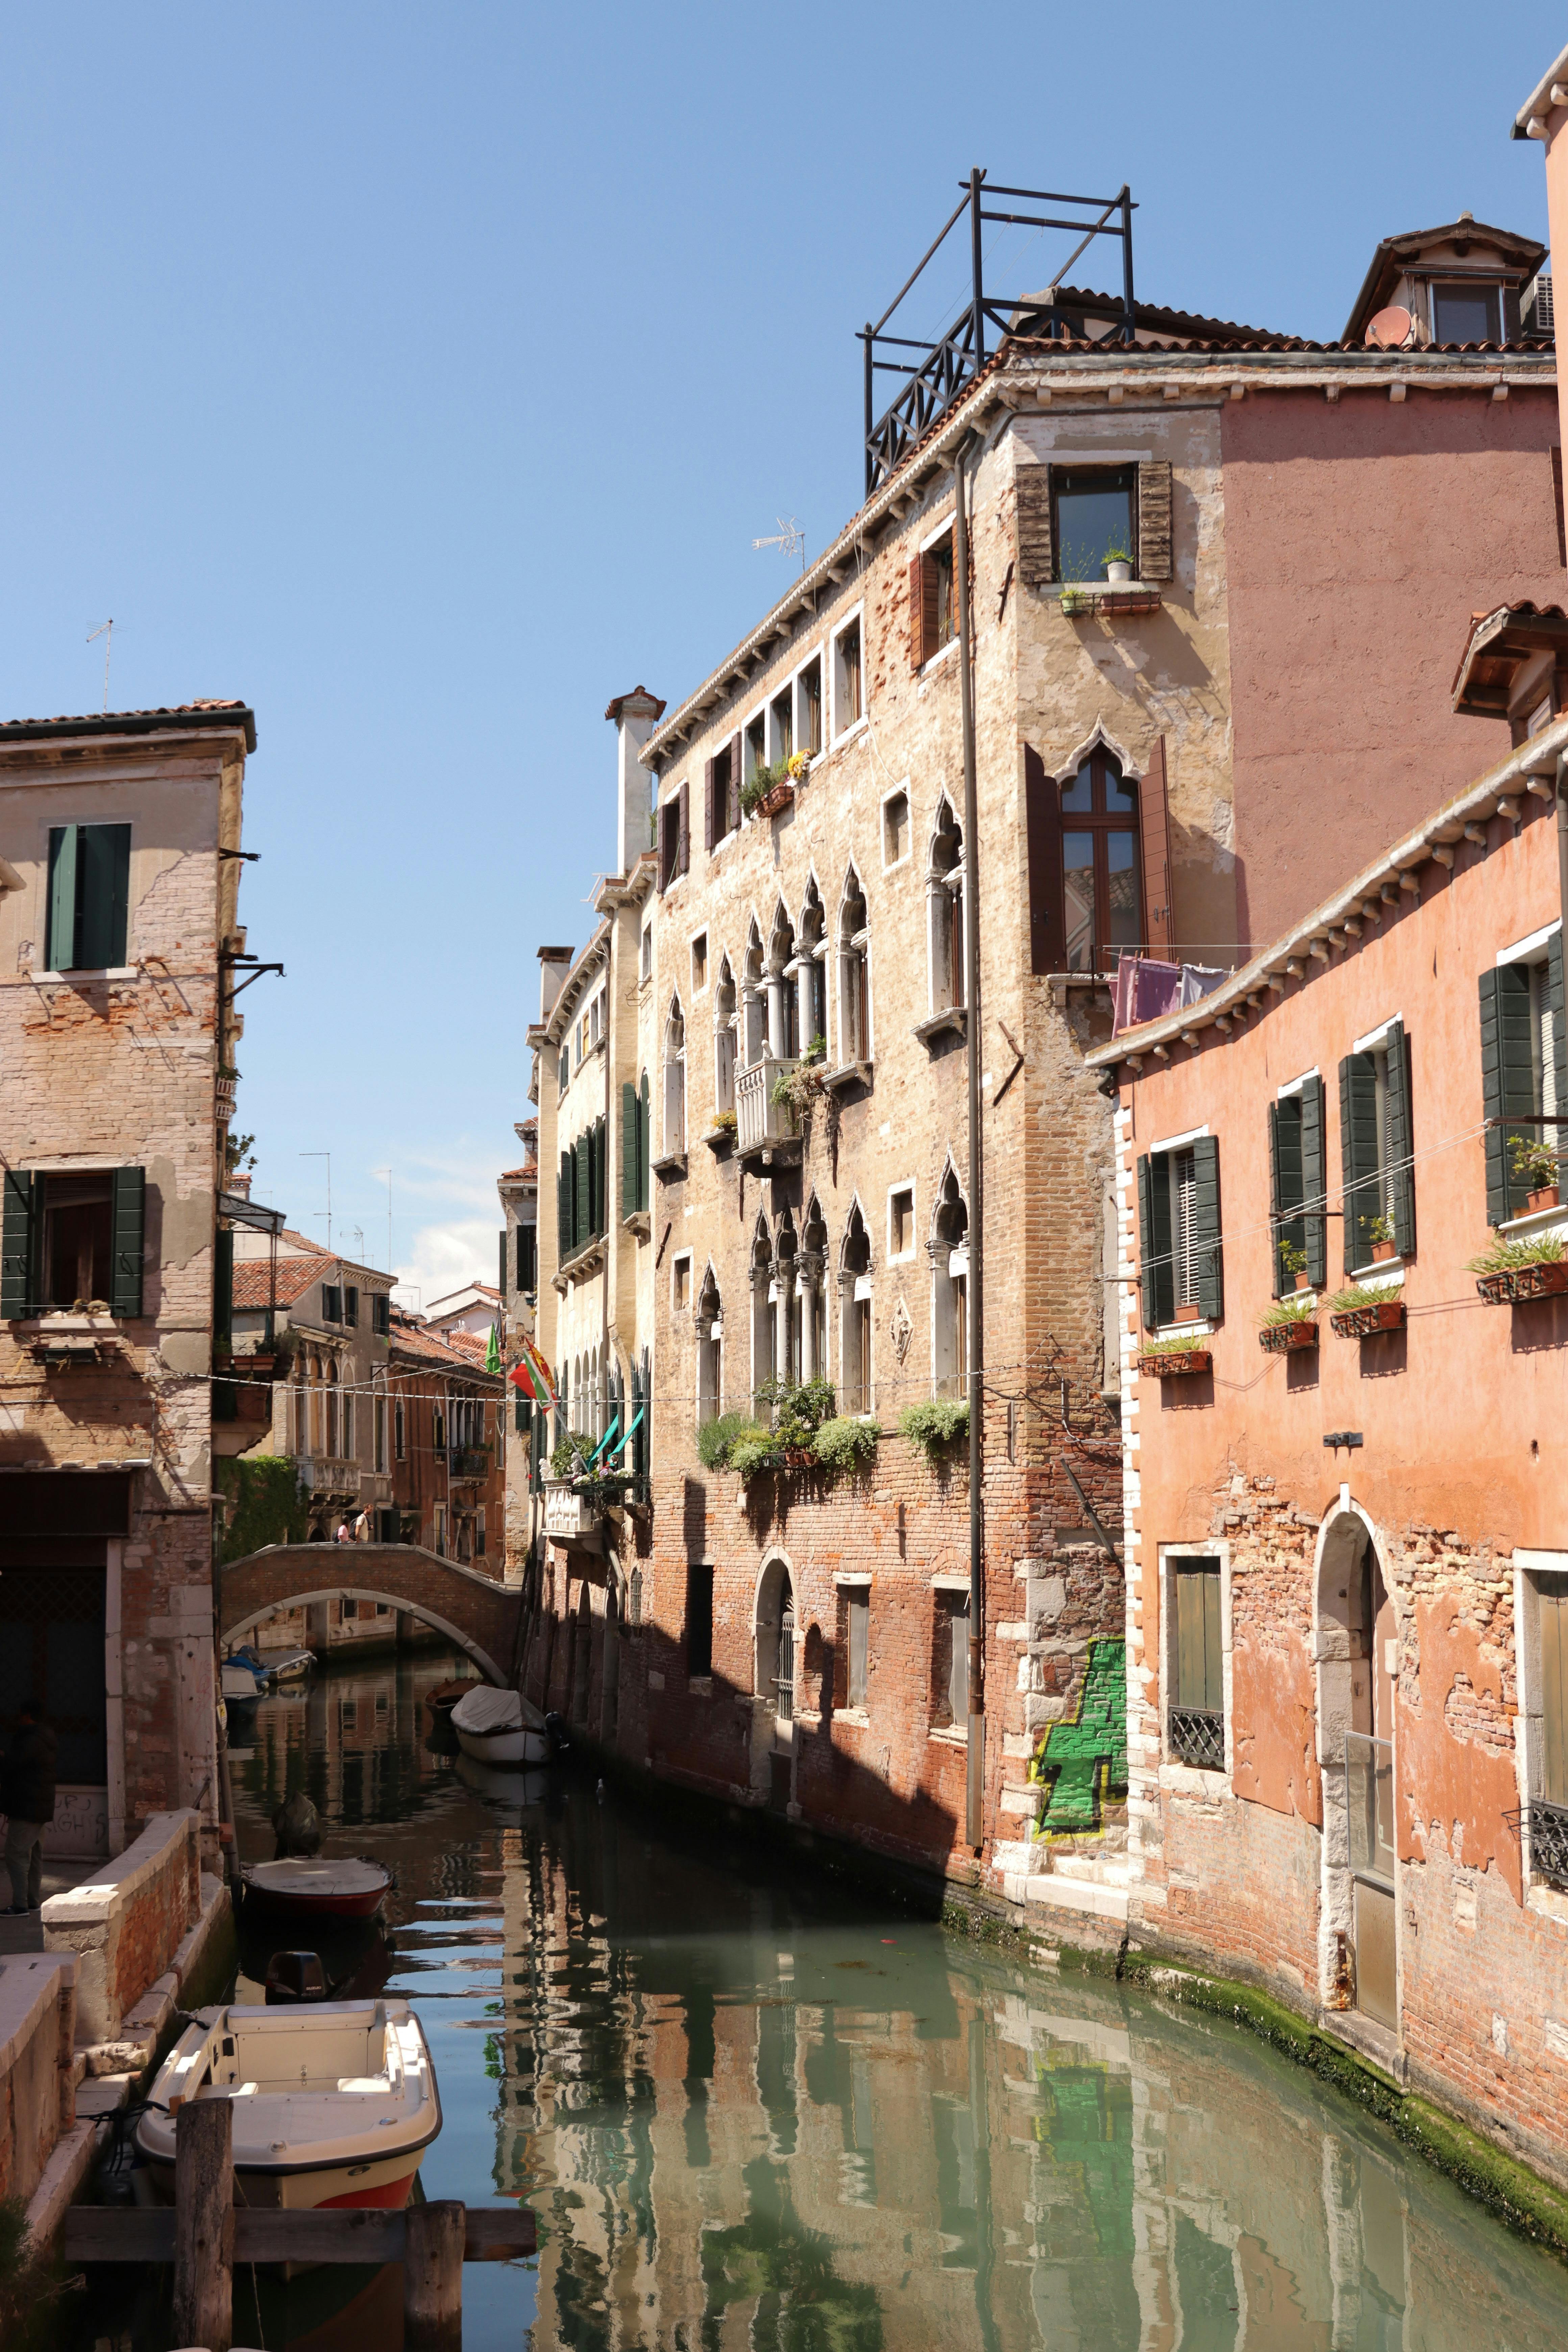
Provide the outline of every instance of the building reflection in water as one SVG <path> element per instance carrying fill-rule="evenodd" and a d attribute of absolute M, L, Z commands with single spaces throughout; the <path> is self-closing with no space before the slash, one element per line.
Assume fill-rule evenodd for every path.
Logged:
<path fill-rule="evenodd" d="M 1537 2352 L 1568 2342 L 1568 2279 L 1303 2073 L 1224 2022 L 1179 2012 L 1100 1979 L 1039 1970 L 815 1884 L 785 1883 L 754 1854 L 687 1834 L 655 1836 L 649 1818 L 549 1775 L 501 1775 L 429 1753 L 417 1695 L 437 1670 L 325 1678 L 289 1718 L 275 1714 L 244 1769 L 248 1814 L 304 1784 L 324 1811 L 395 1860 L 400 1882 L 395 1989 L 421 2001 L 437 2046 L 448 2127 L 426 2169 L 431 2194 L 523 2197 L 540 2217 L 534 2322 L 515 2273 L 509 2301 L 468 2272 L 465 2346 L 661 2352 L 918 2352 L 924 2347 L 1005 2352 L 1473 2352 L 1479 2342 Z"/>

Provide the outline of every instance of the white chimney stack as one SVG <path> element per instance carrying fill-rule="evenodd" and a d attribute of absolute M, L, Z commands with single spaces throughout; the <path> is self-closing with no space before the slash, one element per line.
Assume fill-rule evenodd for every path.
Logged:
<path fill-rule="evenodd" d="M 667 706 L 641 686 L 611 700 L 605 716 L 617 726 L 617 876 L 627 877 L 640 855 L 651 846 L 649 826 L 653 781 L 648 771 L 641 765 L 637 757 Z"/>
<path fill-rule="evenodd" d="M 571 947 L 545 946 L 537 950 L 541 969 L 541 1023 L 548 1020 L 559 996 L 574 960 L 574 951 Z"/>

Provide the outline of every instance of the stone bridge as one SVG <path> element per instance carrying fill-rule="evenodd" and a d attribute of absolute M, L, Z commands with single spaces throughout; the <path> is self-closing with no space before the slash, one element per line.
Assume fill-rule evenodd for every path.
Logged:
<path fill-rule="evenodd" d="M 493 1685 L 508 1686 L 513 1680 L 521 1593 L 415 1545 L 327 1543 L 272 1546 L 226 1565 L 218 1571 L 220 1631 L 224 1648 L 239 1640 L 262 1619 L 279 1610 L 344 1599 L 380 1602 L 417 1617 L 453 1642 Z"/>

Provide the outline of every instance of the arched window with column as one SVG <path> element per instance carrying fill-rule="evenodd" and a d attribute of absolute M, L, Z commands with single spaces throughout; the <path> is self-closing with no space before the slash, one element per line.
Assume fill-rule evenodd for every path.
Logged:
<path fill-rule="evenodd" d="M 329 1459 L 339 1459 L 340 1443 L 340 1407 L 339 1370 L 335 1359 L 329 1358 L 326 1364 L 325 1380 L 325 1406 L 324 1453 Z"/>
<path fill-rule="evenodd" d="M 723 1332 L 721 1298 L 713 1268 L 709 1263 L 699 1297 L 694 1320 L 698 1347 L 698 1381 L 697 1417 L 699 1427 L 716 1418 L 723 1409 L 722 1351 Z"/>
<path fill-rule="evenodd" d="M 788 1386 L 800 1382 L 801 1342 L 800 1302 L 796 1294 L 797 1239 L 792 1214 L 786 1207 L 779 1224 L 774 1249 L 774 1377 Z"/>
<path fill-rule="evenodd" d="M 806 1208 L 797 1258 L 797 1284 L 801 1305 L 801 1377 L 805 1382 L 828 1378 L 825 1302 L 827 1256 L 827 1237 L 821 1205 L 814 1193 Z"/>
<path fill-rule="evenodd" d="M 841 1066 L 871 1062 L 869 979 L 869 923 L 866 898 L 855 867 L 848 867 L 838 919 L 837 973 L 838 995 L 838 1060 Z"/>
<path fill-rule="evenodd" d="M 750 924 L 743 961 L 742 985 L 742 1010 L 743 1061 L 750 1067 L 763 1058 L 767 1041 L 767 1003 L 763 946 L 759 927 L 754 918 Z"/>
<path fill-rule="evenodd" d="M 686 1150 L 686 1041 L 684 1019 L 679 995 L 672 998 L 665 1026 L 663 1068 L 664 1157 L 677 1157 Z"/>
<path fill-rule="evenodd" d="M 966 1001 L 964 938 L 966 889 L 963 832 L 945 793 L 939 802 L 928 864 L 928 940 L 930 1001 L 931 1013 L 963 1006 Z"/>
<path fill-rule="evenodd" d="M 872 1381 L 871 1244 L 858 1199 L 849 1215 L 840 1255 L 838 1280 L 840 1298 L 840 1410 L 847 1415 L 867 1414 L 872 1410 Z"/>
<path fill-rule="evenodd" d="M 1068 970 L 1088 971 L 1105 969 L 1122 951 L 1142 945 L 1148 936 L 1142 912 L 1138 782 L 1123 775 L 1119 762 L 1101 745 L 1082 760 L 1074 774 L 1061 783 L 1059 796 L 1066 965 Z"/>
<path fill-rule="evenodd" d="M 729 957 L 725 955 L 720 963 L 714 994 L 714 1106 L 716 1118 L 735 1110 L 735 1090 L 737 994 Z"/>
<path fill-rule="evenodd" d="M 796 946 L 794 962 L 799 1050 L 807 1052 L 820 1041 L 819 1050 L 826 1054 L 827 1024 L 826 978 L 826 921 L 820 892 L 815 876 L 809 879 L 796 931 Z"/>
<path fill-rule="evenodd" d="M 966 1394 L 968 1338 L 967 1283 L 968 1266 L 968 1209 L 950 1159 L 938 1192 L 929 1250 L 932 1267 L 932 1307 L 933 1389 L 937 1397 L 959 1399 Z"/>
<path fill-rule="evenodd" d="M 759 1215 L 753 1235 L 749 1268 L 752 1330 L 752 1389 L 753 1410 L 760 1417 L 765 1412 L 764 1389 L 773 1377 L 773 1308 L 770 1296 L 773 1276 L 773 1259 L 771 1240 L 764 1218 Z"/>
<path fill-rule="evenodd" d="M 795 1059 L 799 1051 L 798 996 L 791 969 L 795 961 L 795 929 L 781 900 L 777 905 L 768 941 L 766 982 L 769 1050 L 775 1059 Z"/>

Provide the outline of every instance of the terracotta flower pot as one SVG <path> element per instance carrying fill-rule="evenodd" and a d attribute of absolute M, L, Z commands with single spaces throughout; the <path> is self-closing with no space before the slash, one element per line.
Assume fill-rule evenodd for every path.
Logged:
<path fill-rule="evenodd" d="M 1527 1210 L 1531 1213 L 1555 1209 L 1560 1205 L 1559 1185 L 1552 1184 L 1531 1192 L 1527 1196 Z"/>
<path fill-rule="evenodd" d="M 1294 1287 L 1297 1292 L 1304 1292 L 1310 1290 L 1311 1286 L 1310 1276 L 1305 1271 L 1297 1274 L 1294 1279 Z"/>
<path fill-rule="evenodd" d="M 757 803 L 757 814 L 769 819 L 792 803 L 795 796 L 795 786 L 792 782 L 783 781 L 770 788 Z"/>
<path fill-rule="evenodd" d="M 1212 1351 L 1206 1348 L 1195 1346 L 1189 1349 L 1160 1354 L 1141 1354 L 1138 1360 L 1140 1374 L 1150 1377 L 1181 1377 L 1209 1372 L 1212 1369 Z"/>
<path fill-rule="evenodd" d="M 1393 1259 L 1397 1255 L 1397 1244 L 1394 1240 L 1373 1242 L 1372 1249 L 1372 1257 L 1374 1262 L 1382 1262 Z"/>
<path fill-rule="evenodd" d="M 1568 1258 L 1501 1270 L 1477 1278 L 1478 1294 L 1489 1304 L 1505 1304 L 1568 1293 Z"/>
<path fill-rule="evenodd" d="M 1259 1332 L 1260 1346 L 1267 1352 L 1286 1352 L 1313 1348 L 1319 1342 L 1319 1328 L 1315 1318 L 1305 1317 L 1294 1322 L 1265 1325 Z"/>
<path fill-rule="evenodd" d="M 1396 1298 L 1331 1314 L 1331 1319 L 1335 1332 L 1342 1337 L 1366 1338 L 1384 1331 L 1400 1328 L 1405 1321 L 1405 1306 L 1403 1299 Z"/>

